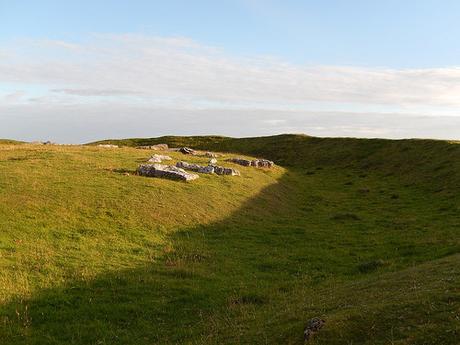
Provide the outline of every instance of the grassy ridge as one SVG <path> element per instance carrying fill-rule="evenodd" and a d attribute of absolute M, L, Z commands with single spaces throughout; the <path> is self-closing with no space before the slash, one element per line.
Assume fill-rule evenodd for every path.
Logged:
<path fill-rule="evenodd" d="M 10 344 L 281 344 L 301 344 L 303 325 L 311 317 L 320 316 L 326 319 L 327 325 L 315 340 L 314 344 L 457 344 L 459 304 L 459 250 L 459 145 L 433 141 L 399 141 L 340 139 L 322 139 L 299 136 L 278 136 L 265 138 L 237 139 L 217 137 L 176 137 L 111 142 L 130 146 L 166 142 L 171 145 L 241 153 L 273 159 L 287 167 L 269 171 L 240 167 L 242 178 L 203 176 L 192 184 L 122 175 L 148 156 L 148 151 L 129 148 L 105 149 L 89 146 L 82 147 L 36 146 L 0 147 L 0 284 L 1 288 L 0 337 Z M 186 158 L 203 164 L 205 158 Z M 173 154 L 175 159 L 184 159 L 181 154 Z"/>
<path fill-rule="evenodd" d="M 161 143 L 166 143 L 173 147 L 188 146 L 200 149 L 240 153 L 264 157 L 275 161 L 282 166 L 307 169 L 322 166 L 353 169 L 377 172 L 383 174 L 391 174 L 414 183 L 426 183 L 427 187 L 433 186 L 432 191 L 452 187 L 458 191 L 460 184 L 460 143 L 437 140 L 409 139 L 405 140 L 367 139 L 343 138 L 318 138 L 301 135 L 280 135 L 278 136 L 247 138 L 234 138 L 215 136 L 178 137 L 168 136 L 158 138 L 140 139 L 107 140 L 95 143 L 108 143 L 133 147 L 141 145 L 151 145 Z"/>

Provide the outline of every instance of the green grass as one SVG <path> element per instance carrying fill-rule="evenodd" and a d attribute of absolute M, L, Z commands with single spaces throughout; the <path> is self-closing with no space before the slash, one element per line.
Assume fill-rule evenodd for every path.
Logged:
<path fill-rule="evenodd" d="M 126 146 L 118 149 L 105 149 L 92 146 L 66 146 L 0 145 L 0 339 L 6 344 L 302 344 L 303 327 L 309 318 L 321 316 L 327 324 L 311 343 L 320 344 L 458 344 L 460 311 L 460 144 L 441 141 L 417 140 L 396 141 L 320 138 L 287 136 L 238 139 L 219 137 L 171 137 L 106 141 Z M 242 154 L 273 159 L 280 165 L 274 171 L 236 166 L 242 173 L 242 177 L 202 176 L 198 180 L 188 183 L 123 175 L 134 170 L 151 152 L 129 147 L 164 142 L 172 145 Z M 173 158 L 205 163 L 206 159 L 173 153 Z"/>

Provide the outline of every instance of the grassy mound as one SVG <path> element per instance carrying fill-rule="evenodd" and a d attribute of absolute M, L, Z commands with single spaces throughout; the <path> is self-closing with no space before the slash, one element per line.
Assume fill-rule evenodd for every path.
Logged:
<path fill-rule="evenodd" d="M 460 303 L 459 235 L 460 217 L 460 145 L 441 141 L 408 140 L 404 141 L 311 138 L 304 136 L 277 136 L 261 138 L 238 139 L 219 137 L 170 137 L 103 142 L 127 146 L 116 150 L 91 146 L 0 146 L 0 338 L 9 344 L 302 344 L 303 326 L 310 317 L 321 316 L 327 324 L 312 342 L 316 344 L 455 344 L 459 334 L 458 319 Z M 272 170 L 236 166 L 242 173 L 241 177 L 203 175 L 191 184 L 129 175 L 151 152 L 131 147 L 165 142 L 173 146 L 183 146 L 271 158 L 281 165 Z M 172 153 L 173 157 L 203 164 L 207 159 Z"/>

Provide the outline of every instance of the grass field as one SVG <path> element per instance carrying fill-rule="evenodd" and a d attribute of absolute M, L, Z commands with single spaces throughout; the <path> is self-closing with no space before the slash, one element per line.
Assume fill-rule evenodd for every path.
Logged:
<path fill-rule="evenodd" d="M 424 140 L 397 141 L 319 138 L 286 135 L 272 137 L 238 139 L 219 137 L 173 137 L 103 141 L 123 145 L 117 149 L 101 148 L 93 145 L 69 146 L 16 144 L 0 141 L 0 344 L 303 344 L 303 328 L 310 318 L 320 316 L 327 322 L 311 344 L 409 344 L 458 345 L 460 334 L 460 143 Z M 131 146 L 162 143 L 225 152 L 227 157 L 244 155 L 273 159 L 279 166 L 271 170 L 234 166 L 242 172 L 241 177 L 201 175 L 198 180 L 187 183 L 128 175 L 153 152 Z M 170 153 L 173 159 L 204 163 L 207 159 Z"/>

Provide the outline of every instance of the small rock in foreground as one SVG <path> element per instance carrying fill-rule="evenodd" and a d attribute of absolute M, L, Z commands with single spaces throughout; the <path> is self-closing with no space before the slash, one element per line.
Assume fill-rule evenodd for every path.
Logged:
<path fill-rule="evenodd" d="M 199 176 L 195 174 L 189 173 L 182 169 L 177 167 L 159 164 L 143 164 L 138 167 L 137 171 L 139 175 L 144 176 L 151 177 L 166 178 L 175 180 L 190 181 L 197 179 Z"/>
<path fill-rule="evenodd" d="M 311 338 L 313 336 L 324 326 L 325 322 L 323 319 L 317 317 L 309 320 L 305 328 L 304 333 L 304 338 L 305 342 L 309 341 Z"/>
<path fill-rule="evenodd" d="M 197 164 L 191 164 L 187 162 L 181 161 L 177 163 L 176 162 L 176 167 L 201 173 L 211 174 L 214 173 L 214 167 L 210 165 L 206 166 L 202 166 Z"/>
<path fill-rule="evenodd" d="M 209 160 L 209 164 L 214 165 L 217 163 L 217 159 L 216 158 L 212 158 Z"/>

